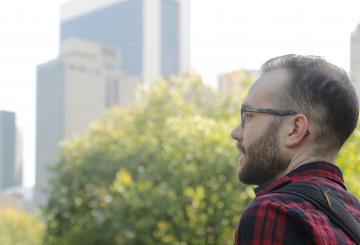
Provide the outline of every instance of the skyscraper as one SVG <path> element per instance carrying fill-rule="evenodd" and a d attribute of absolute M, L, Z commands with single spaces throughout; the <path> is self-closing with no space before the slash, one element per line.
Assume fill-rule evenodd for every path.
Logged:
<path fill-rule="evenodd" d="M 66 40 L 62 43 L 59 58 L 38 66 L 37 77 L 37 100 L 36 165 L 36 184 L 35 199 L 38 204 L 46 203 L 46 197 L 43 193 L 51 176 L 48 170 L 53 164 L 59 147 L 60 140 L 72 138 L 77 135 L 82 135 L 92 122 L 99 119 L 105 108 L 119 105 L 126 106 L 132 104 L 134 98 L 135 88 L 139 83 L 139 79 L 123 73 L 118 69 L 121 58 L 120 49 L 85 40 L 72 38 Z"/>
<path fill-rule="evenodd" d="M 60 57 L 37 67 L 37 106 L 36 181 L 35 197 L 37 204 L 45 204 L 47 199 L 43 192 L 48 186 L 48 181 L 51 177 L 48 168 L 54 163 L 56 154 L 59 149 L 59 141 L 83 134 L 91 122 L 98 119 L 105 108 L 117 105 L 127 106 L 133 104 L 135 87 L 142 81 L 148 81 L 159 75 L 166 77 L 188 70 L 190 53 L 189 46 L 190 41 L 189 36 L 189 0 L 73 0 L 63 4 L 61 8 L 60 39 Z"/>
<path fill-rule="evenodd" d="M 16 175 L 15 159 L 16 145 L 16 136 L 15 117 L 15 113 L 6 111 L 0 111 L 0 191 L 1 191 L 7 188 L 15 186 L 17 184 L 15 175 Z"/>
<path fill-rule="evenodd" d="M 15 185 L 18 187 L 22 187 L 23 181 L 23 157 L 23 135 L 21 129 L 17 128 L 16 131 L 16 138 L 15 157 Z"/>
<path fill-rule="evenodd" d="M 190 32 L 189 28 L 190 24 L 189 0 L 77 0 L 73 0 L 63 4 L 61 10 L 61 25 L 60 42 L 72 37 L 78 37 L 114 46 L 121 49 L 123 62 L 121 69 L 131 74 L 144 76 L 145 79 L 150 79 L 160 74 L 166 77 L 170 75 L 180 73 L 189 69 L 190 44 Z"/>
<path fill-rule="evenodd" d="M 360 24 L 358 24 L 356 30 L 351 34 L 351 38 L 350 65 L 350 75 L 356 89 L 358 93 L 359 96 L 360 92 Z"/>

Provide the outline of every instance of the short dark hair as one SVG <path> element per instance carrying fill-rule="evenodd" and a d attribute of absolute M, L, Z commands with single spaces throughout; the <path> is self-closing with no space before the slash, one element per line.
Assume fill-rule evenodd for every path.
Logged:
<path fill-rule="evenodd" d="M 290 72 L 291 78 L 286 88 L 285 96 L 280 96 L 279 104 L 296 111 L 304 113 L 308 118 L 315 134 L 315 139 L 321 144 L 326 142 L 327 150 L 339 150 L 344 143 L 350 136 L 356 127 L 359 113 L 358 97 L 349 77 L 344 70 L 328 62 L 322 58 L 317 56 L 306 56 L 291 54 L 273 58 L 264 63 L 261 69 L 263 73 L 273 70 L 283 68 Z"/>

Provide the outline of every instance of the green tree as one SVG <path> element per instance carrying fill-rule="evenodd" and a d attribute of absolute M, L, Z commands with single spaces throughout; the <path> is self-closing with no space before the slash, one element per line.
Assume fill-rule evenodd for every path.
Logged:
<path fill-rule="evenodd" d="M 32 215 L 22 211 L 18 211 L 13 209 L 5 208 L 0 210 L 0 244 L 3 245 L 40 245 L 42 241 L 44 229 L 44 225 Z"/>
<path fill-rule="evenodd" d="M 340 152 L 337 158 L 337 163 L 343 172 L 346 185 L 349 191 L 355 195 L 360 200 L 360 150 L 359 152 L 360 146 L 360 123 L 354 133 L 346 143 Z"/>
<path fill-rule="evenodd" d="M 238 96 L 218 94 L 203 84 L 200 77 L 193 72 L 183 76 L 174 78 L 169 81 L 160 80 L 152 84 L 147 84 L 139 90 L 137 103 L 129 109 L 116 108 L 107 112 L 101 120 L 93 125 L 85 136 L 64 142 L 62 150 L 55 165 L 49 204 L 45 210 L 47 225 L 45 244 L 197 244 L 232 244 L 236 223 L 244 206 L 253 196 L 252 188 L 239 184 L 236 177 L 236 162 L 237 152 L 229 135 L 231 130 L 239 121 L 239 108 L 245 92 Z M 358 129 L 339 155 L 338 161 L 351 191 L 360 197 L 359 186 L 359 158 L 360 134 Z"/>
<path fill-rule="evenodd" d="M 84 137 L 65 142 L 54 171 L 56 177 L 53 179 L 50 199 L 46 212 L 47 221 L 46 244 L 228 244 L 233 241 L 234 231 L 240 210 L 249 199 L 250 189 L 239 184 L 236 177 L 236 149 L 229 135 L 231 128 L 238 123 L 239 104 L 225 96 L 220 96 L 204 85 L 198 75 L 190 73 L 181 77 L 146 85 L 140 90 L 138 96 L 142 99 L 131 109 L 115 109 L 108 112 L 101 121 L 93 125 Z"/>

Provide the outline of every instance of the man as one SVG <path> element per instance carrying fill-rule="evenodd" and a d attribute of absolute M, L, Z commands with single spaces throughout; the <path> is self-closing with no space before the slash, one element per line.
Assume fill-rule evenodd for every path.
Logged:
<path fill-rule="evenodd" d="M 360 205 L 358 200 L 346 191 L 341 171 L 335 164 L 336 156 L 341 147 L 353 132 L 357 124 L 359 111 L 356 93 L 346 73 L 341 69 L 327 62 L 321 58 L 313 56 L 286 55 L 272 59 L 263 64 L 261 75 L 253 84 L 241 108 L 241 124 L 232 131 L 231 135 L 237 142 L 237 146 L 242 155 L 239 162 L 238 177 L 240 181 L 246 184 L 259 185 L 255 188 L 256 198 L 242 214 L 236 230 L 236 239 L 235 244 L 290 244 L 356 244 L 346 232 L 329 220 L 329 217 L 308 201 L 293 195 L 274 192 L 289 184 L 300 182 L 324 187 L 342 202 L 347 210 L 353 215 L 360 219 Z"/>

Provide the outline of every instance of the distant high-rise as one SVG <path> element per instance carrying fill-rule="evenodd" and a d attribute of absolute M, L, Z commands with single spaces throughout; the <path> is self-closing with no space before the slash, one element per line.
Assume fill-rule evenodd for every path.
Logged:
<path fill-rule="evenodd" d="M 36 174 L 35 200 L 38 205 L 45 204 L 47 199 L 43 192 L 48 186 L 48 181 L 51 177 L 48 170 L 55 161 L 55 157 L 59 149 L 59 141 L 83 134 L 91 122 L 98 119 L 105 108 L 117 105 L 128 106 L 134 102 L 135 87 L 142 81 L 148 81 L 159 75 L 166 77 L 188 70 L 190 54 L 190 23 L 189 0 L 72 0 L 61 5 L 60 40 L 60 53 L 59 58 L 38 66 L 37 73 Z"/>
<path fill-rule="evenodd" d="M 123 62 L 121 69 L 128 73 L 142 76 L 147 80 L 161 74 L 166 77 L 183 72 L 189 69 L 190 49 L 190 17 L 189 0 L 78 0 L 73 0 L 63 4 L 61 10 L 61 31 L 60 36 L 61 42 L 69 38 L 78 37 L 114 46 L 121 49 Z"/>
<path fill-rule="evenodd" d="M 83 134 L 91 122 L 99 119 L 105 108 L 111 107 L 116 105 L 127 106 L 133 103 L 135 88 L 139 83 L 139 79 L 121 72 L 118 68 L 120 66 L 121 54 L 119 49 L 101 44 L 79 39 L 67 39 L 62 44 L 59 58 L 38 66 L 37 75 L 37 99 L 36 166 L 36 186 L 35 197 L 37 204 L 42 204 L 47 200 L 42 190 L 46 189 L 50 177 L 48 169 L 54 163 L 56 154 L 59 149 L 59 142 L 64 139 L 68 139 L 74 136 Z"/>
<path fill-rule="evenodd" d="M 23 139 L 23 135 L 21 129 L 17 128 L 16 131 L 16 138 L 15 157 L 15 184 L 17 187 L 21 187 L 23 183 Z"/>
<path fill-rule="evenodd" d="M 15 151 L 16 153 L 16 134 L 15 117 L 15 113 L 6 111 L 0 111 L 0 191 L 13 186 L 17 185 L 16 181 Z"/>
<path fill-rule="evenodd" d="M 229 95 L 233 94 L 246 93 L 250 85 L 255 79 L 258 75 L 258 71 L 254 70 L 248 70 L 241 69 L 230 72 L 221 74 L 218 77 L 218 91 L 223 94 Z"/>
<path fill-rule="evenodd" d="M 356 89 L 358 93 L 359 96 L 360 94 L 360 25 L 359 23 L 356 29 L 351 35 L 351 47 L 350 58 L 351 56 L 350 63 L 350 75 Z"/>

